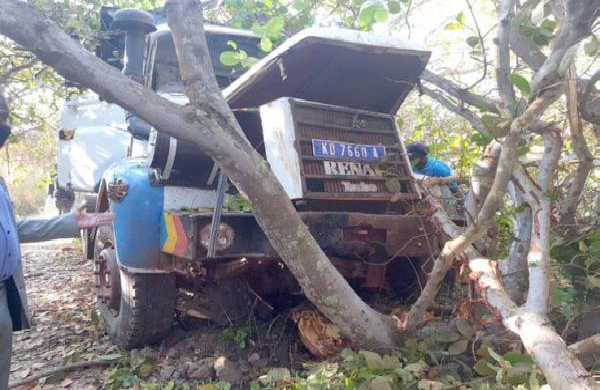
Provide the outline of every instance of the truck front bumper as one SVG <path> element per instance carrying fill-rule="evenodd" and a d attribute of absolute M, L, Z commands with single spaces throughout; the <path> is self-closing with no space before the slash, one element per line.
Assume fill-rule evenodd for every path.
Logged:
<path fill-rule="evenodd" d="M 387 215 L 337 212 L 299 212 L 301 217 L 321 247 L 329 256 L 338 258 L 359 259 L 370 262 L 384 262 L 391 258 L 404 257 L 429 257 L 438 250 L 438 242 L 434 229 L 426 216 L 412 215 Z M 212 213 L 192 214 L 177 212 L 164 212 L 161 221 L 161 252 L 185 259 L 200 261 L 206 260 L 207 250 L 200 240 L 200 231 L 212 222 Z M 216 260 L 231 260 L 243 258 L 278 258 L 277 254 L 270 244 L 266 236 L 251 214 L 243 213 L 223 213 L 221 221 L 231 227 L 235 233 L 233 241 L 228 247 L 216 252 Z"/>

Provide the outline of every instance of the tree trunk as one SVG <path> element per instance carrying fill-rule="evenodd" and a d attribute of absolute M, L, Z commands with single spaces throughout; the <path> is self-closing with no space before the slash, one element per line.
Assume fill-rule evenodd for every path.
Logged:
<path fill-rule="evenodd" d="M 209 86 L 203 91 L 211 94 L 202 98 L 199 90 L 187 85 L 192 103 L 204 100 L 204 105 L 196 104 L 192 107 L 181 107 L 158 96 L 152 91 L 129 79 L 85 50 L 33 7 L 16 0 L 5 0 L 0 3 L 0 32 L 33 52 L 45 63 L 52 66 L 65 77 L 97 92 L 101 97 L 134 113 L 155 127 L 176 138 L 193 143 L 199 150 L 215 159 L 226 174 L 249 198 L 257 221 L 273 246 L 303 288 L 304 294 L 349 338 L 362 347 L 377 349 L 392 347 L 398 331 L 395 320 L 374 310 L 361 300 L 331 263 L 313 238 L 265 160 L 253 149 L 242 133 L 220 94 L 212 92 Z M 184 35 L 192 31 L 200 34 L 201 17 L 193 0 L 170 1 L 169 9 L 178 12 L 170 17 L 187 24 L 179 27 Z M 187 61 L 203 62 L 194 57 L 200 54 L 187 51 L 187 57 L 178 52 L 184 68 Z M 188 39 L 198 43 L 198 37 L 173 34 L 180 48 Z M 202 68 L 202 72 L 214 76 L 210 69 Z M 189 25 L 192 20 L 200 23 Z M 205 45 L 200 51 L 206 53 Z"/>

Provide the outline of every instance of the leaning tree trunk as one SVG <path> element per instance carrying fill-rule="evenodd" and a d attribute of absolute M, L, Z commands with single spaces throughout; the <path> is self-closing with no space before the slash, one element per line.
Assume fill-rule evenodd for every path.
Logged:
<path fill-rule="evenodd" d="M 282 187 L 264 160 L 252 147 L 244 136 L 220 92 L 215 89 L 214 74 L 209 66 L 206 44 L 199 28 L 202 24 L 200 9 L 193 0 L 167 1 L 167 8 L 179 59 L 191 106 L 182 107 L 170 102 L 128 78 L 100 60 L 71 39 L 56 25 L 28 4 L 15 0 L 3 0 L 0 4 L 0 32 L 35 53 L 40 60 L 53 67 L 63 76 L 95 91 L 104 99 L 134 113 L 155 127 L 176 138 L 190 142 L 217 162 L 227 176 L 248 196 L 256 219 L 277 252 L 301 285 L 306 296 L 348 337 L 363 347 L 379 349 L 393 346 L 398 329 L 393 318 L 375 311 L 360 299 L 322 251 L 297 213 Z"/>

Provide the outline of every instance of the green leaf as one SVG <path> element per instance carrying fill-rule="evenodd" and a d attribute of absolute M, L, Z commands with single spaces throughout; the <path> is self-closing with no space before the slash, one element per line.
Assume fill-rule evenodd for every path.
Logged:
<path fill-rule="evenodd" d="M 453 342 L 457 341 L 461 338 L 461 334 L 456 332 L 450 331 L 443 331 L 445 332 L 440 332 L 436 333 L 431 336 L 431 339 L 438 342 Z"/>
<path fill-rule="evenodd" d="M 508 352 L 503 355 L 504 360 L 505 360 L 513 364 L 519 363 L 523 363 L 534 364 L 534 362 L 530 355 L 513 352 Z"/>
<path fill-rule="evenodd" d="M 235 52 L 238 48 L 237 44 L 236 42 L 232 40 L 228 40 L 227 45 L 230 46 Z"/>
<path fill-rule="evenodd" d="M 577 243 L 570 243 L 568 244 L 563 244 L 552 247 L 550 254 L 552 258 L 556 259 L 559 263 L 570 263 L 572 259 L 576 256 L 580 254 Z"/>
<path fill-rule="evenodd" d="M 516 88 L 520 90 L 522 94 L 526 95 L 530 95 L 531 94 L 531 90 L 529 82 L 522 76 L 518 74 L 514 73 L 513 73 L 508 76 L 508 77 L 510 81 Z"/>
<path fill-rule="evenodd" d="M 450 31 L 454 30 L 458 30 L 462 28 L 464 26 L 460 23 L 456 22 L 450 22 L 445 25 L 445 29 Z"/>
<path fill-rule="evenodd" d="M 590 243 L 597 241 L 599 241 L 600 243 L 600 230 L 593 230 L 586 235 L 585 240 L 586 240 Z"/>
<path fill-rule="evenodd" d="M 471 47 L 473 47 L 477 46 L 480 42 L 480 40 L 478 36 L 471 36 L 466 39 L 466 43 Z"/>
<path fill-rule="evenodd" d="M 251 30 L 254 34 L 258 36 L 262 36 L 265 34 L 263 26 L 262 28 L 259 23 L 255 22 L 252 25 Z"/>
<path fill-rule="evenodd" d="M 264 384 L 272 384 L 282 380 L 289 379 L 291 378 L 291 374 L 288 368 L 271 368 L 266 375 L 259 377 L 259 380 Z"/>
<path fill-rule="evenodd" d="M 366 0 L 361 7 L 359 15 L 358 20 L 359 25 L 364 29 L 368 29 L 376 22 L 383 22 L 387 21 L 388 17 L 388 11 L 384 3 L 380 0 Z"/>
<path fill-rule="evenodd" d="M 597 258 L 600 258 L 600 241 L 595 241 L 591 243 L 588 248 L 590 256 Z"/>
<path fill-rule="evenodd" d="M 456 321 L 456 325 L 457 329 L 465 338 L 469 339 L 473 336 L 474 332 L 472 327 L 466 319 L 462 318 L 458 318 Z"/>
<path fill-rule="evenodd" d="M 261 50 L 265 52 L 269 52 L 272 51 L 273 47 L 273 46 L 272 42 L 270 38 L 265 36 L 266 37 L 262 37 L 260 41 L 260 46 Z"/>
<path fill-rule="evenodd" d="M 251 67 L 258 62 L 258 59 L 254 57 L 249 57 L 241 59 L 241 65 L 246 68 L 250 68 Z"/>
<path fill-rule="evenodd" d="M 491 357 L 499 363 L 501 363 L 505 362 L 504 358 L 493 350 L 493 349 L 488 347 L 488 352 L 490 356 Z"/>
<path fill-rule="evenodd" d="M 451 355 L 458 355 L 463 353 L 467 350 L 469 341 L 465 339 L 461 339 L 451 344 L 448 348 L 448 353 Z"/>
<path fill-rule="evenodd" d="M 400 117 L 396 118 L 396 125 L 398 129 L 402 129 L 404 122 L 405 121 L 401 118 Z"/>
<path fill-rule="evenodd" d="M 232 67 L 238 65 L 240 62 L 240 57 L 238 53 L 237 52 L 229 51 L 225 51 L 220 54 L 219 60 L 223 65 Z"/>
<path fill-rule="evenodd" d="M 401 10 L 400 2 L 396 0 L 391 0 L 389 1 L 388 2 L 388 9 L 391 14 L 396 14 L 400 12 Z"/>
<path fill-rule="evenodd" d="M 266 35 L 271 38 L 277 38 L 281 36 L 284 25 L 284 20 L 280 17 L 274 17 L 267 22 L 263 27 L 263 30 Z"/>
<path fill-rule="evenodd" d="M 383 7 L 378 7 L 374 12 L 374 20 L 380 23 L 384 23 L 388 20 L 389 14 L 388 16 L 388 11 Z"/>
<path fill-rule="evenodd" d="M 547 191 L 544 193 L 544 197 L 549 200 L 551 201 L 555 201 L 559 199 L 560 196 L 558 192 L 554 191 Z"/>
<path fill-rule="evenodd" d="M 538 46 L 544 46 L 549 44 L 549 37 L 548 37 L 543 34 L 534 34 L 532 37 L 533 42 Z"/>
<path fill-rule="evenodd" d="M 461 12 L 457 14 L 455 18 L 457 22 L 461 24 L 461 25 L 464 24 L 465 18 L 464 12 Z"/>
<path fill-rule="evenodd" d="M 555 29 L 557 25 L 558 24 L 554 21 L 549 19 L 546 19 L 541 23 L 540 27 L 545 30 L 548 31 L 553 32 Z"/>
<path fill-rule="evenodd" d="M 493 115 L 481 115 L 481 120 L 486 129 L 492 137 L 496 138 L 500 138 L 506 135 L 507 131 L 510 126 L 510 120 L 508 120 L 499 116 Z"/>

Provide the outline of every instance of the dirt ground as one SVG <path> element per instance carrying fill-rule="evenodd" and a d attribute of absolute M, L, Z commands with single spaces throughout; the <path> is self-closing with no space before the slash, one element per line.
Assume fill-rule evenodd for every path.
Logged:
<path fill-rule="evenodd" d="M 50 243 L 22 245 L 22 254 L 30 307 L 33 317 L 33 329 L 14 334 L 11 382 L 16 382 L 51 369 L 84 361 L 111 361 L 111 366 L 60 373 L 18 388 L 23 389 L 113 389 L 144 388 L 140 383 L 158 383 L 195 384 L 221 380 L 231 383 L 233 387 L 246 388 L 248 383 L 273 367 L 292 367 L 308 356 L 296 341 L 294 324 L 287 316 L 281 315 L 264 324 L 251 323 L 247 326 L 227 329 L 182 319 L 174 325 L 171 334 L 161 344 L 140 350 L 122 351 L 115 347 L 104 333 L 102 323 L 96 313 L 92 285 L 92 263 L 83 259 L 75 241 L 61 240 Z"/>

